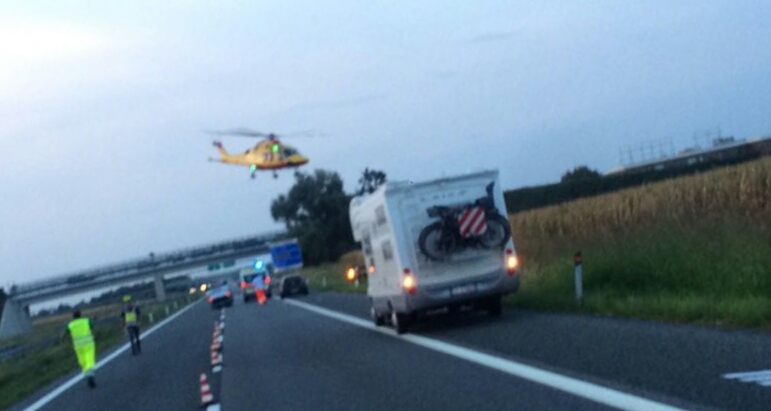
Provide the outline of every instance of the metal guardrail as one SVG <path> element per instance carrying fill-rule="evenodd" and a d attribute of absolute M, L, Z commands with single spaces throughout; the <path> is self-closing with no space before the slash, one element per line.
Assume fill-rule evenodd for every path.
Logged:
<path fill-rule="evenodd" d="M 0 363 L 12 360 L 13 359 L 27 355 L 29 353 L 39 351 L 58 344 L 60 343 L 61 339 L 57 337 L 53 337 L 34 343 L 22 345 L 16 345 L 11 349 L 6 349 L 0 352 Z"/>
<path fill-rule="evenodd" d="M 132 273 L 139 273 L 145 270 L 162 268 L 164 266 L 172 266 L 184 262 L 188 262 L 241 250 L 256 247 L 286 235 L 286 231 L 277 231 L 256 236 L 249 236 L 223 242 L 189 248 L 143 258 L 131 260 L 125 262 L 57 276 L 42 280 L 11 286 L 9 296 L 13 297 L 24 294 L 30 294 L 42 290 L 50 291 L 57 288 L 64 288 L 98 279 L 106 280 L 114 276 Z"/>

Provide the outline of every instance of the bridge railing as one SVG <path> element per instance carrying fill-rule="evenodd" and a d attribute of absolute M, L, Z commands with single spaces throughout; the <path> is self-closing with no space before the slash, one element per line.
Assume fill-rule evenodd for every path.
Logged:
<path fill-rule="evenodd" d="M 206 258 L 210 258 L 217 255 L 256 247 L 286 235 L 286 231 L 276 231 L 255 236 L 243 237 L 227 241 L 214 243 L 202 246 L 197 246 L 142 258 L 135 259 L 120 263 L 71 273 L 13 286 L 10 291 L 11 296 L 34 293 L 41 290 L 51 291 L 96 280 L 108 280 L 113 277 L 126 274 L 158 269 L 166 265 L 175 265 L 187 261 L 193 261 Z"/>

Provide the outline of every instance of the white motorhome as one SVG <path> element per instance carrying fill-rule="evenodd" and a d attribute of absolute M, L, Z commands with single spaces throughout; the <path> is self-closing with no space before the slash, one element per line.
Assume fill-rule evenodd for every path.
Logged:
<path fill-rule="evenodd" d="M 519 285 L 519 267 L 506 216 L 504 200 L 496 169 L 417 183 L 409 182 L 388 182 L 371 194 L 353 198 L 350 204 L 350 216 L 354 239 L 361 244 L 368 273 L 368 294 L 371 304 L 371 316 L 377 325 L 383 325 L 388 319 L 400 333 L 406 332 L 410 322 L 419 314 L 443 307 L 456 308 L 466 304 L 485 309 L 493 316 L 501 314 L 501 297 L 506 294 L 516 292 Z M 484 215 L 466 225 L 468 212 L 478 211 L 486 204 Z M 431 253 L 426 250 L 428 244 L 445 247 L 441 253 Z M 496 228 L 498 237 L 494 244 L 483 241 L 483 237 L 494 234 Z M 463 229 L 479 231 L 466 236 L 460 234 Z"/>

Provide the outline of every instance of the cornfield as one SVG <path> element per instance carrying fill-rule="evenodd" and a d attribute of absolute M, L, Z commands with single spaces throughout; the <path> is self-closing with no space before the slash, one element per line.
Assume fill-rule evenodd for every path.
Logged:
<path fill-rule="evenodd" d="M 678 321 L 771 328 L 771 320 L 767 314 L 771 307 L 771 169 L 771 157 L 757 161 L 553 206 L 509 215 L 517 253 L 523 263 L 522 286 L 512 302 L 523 306 L 552 309 L 576 309 L 573 300 L 572 255 L 580 249 L 584 255 L 584 311 Z"/>
<path fill-rule="evenodd" d="M 509 215 L 516 244 L 526 253 L 533 251 L 535 255 L 543 255 L 539 251 L 546 252 L 554 242 L 570 244 L 579 248 L 583 243 L 604 238 L 609 239 L 663 224 L 679 227 L 685 230 L 691 227 L 729 220 L 739 223 L 747 223 L 762 229 L 767 229 L 771 220 L 771 157 L 749 163 L 621 191 L 596 197 L 578 200 L 563 204 Z"/>

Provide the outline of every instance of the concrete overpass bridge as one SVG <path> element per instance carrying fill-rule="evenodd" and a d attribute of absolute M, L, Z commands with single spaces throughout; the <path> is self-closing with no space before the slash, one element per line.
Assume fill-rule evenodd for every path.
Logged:
<path fill-rule="evenodd" d="M 29 305 L 84 292 L 106 288 L 140 280 L 154 279 L 155 285 L 156 299 L 165 300 L 165 292 L 162 279 L 169 274 L 269 252 L 271 243 L 286 238 L 286 233 L 281 231 L 200 246 L 110 265 L 57 276 L 41 280 L 15 285 L 10 288 L 0 321 L 0 339 L 22 334 L 30 331 L 32 327 L 28 309 Z"/>

